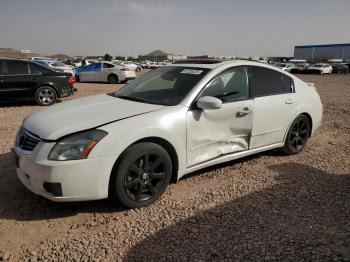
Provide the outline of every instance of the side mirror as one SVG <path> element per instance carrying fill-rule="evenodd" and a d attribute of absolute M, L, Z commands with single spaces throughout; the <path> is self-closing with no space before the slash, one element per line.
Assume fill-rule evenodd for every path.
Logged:
<path fill-rule="evenodd" d="M 222 100 L 219 99 L 211 96 L 203 96 L 205 97 L 201 97 L 196 103 L 198 108 L 205 110 L 208 109 L 206 110 L 218 109 L 222 107 Z"/>

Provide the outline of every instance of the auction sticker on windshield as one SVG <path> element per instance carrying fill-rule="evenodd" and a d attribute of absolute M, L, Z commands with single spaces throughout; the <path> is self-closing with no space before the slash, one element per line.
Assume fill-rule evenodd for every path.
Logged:
<path fill-rule="evenodd" d="M 202 73 L 203 71 L 204 70 L 190 69 L 185 69 L 183 70 L 179 73 L 184 74 L 189 74 L 198 75 Z"/>

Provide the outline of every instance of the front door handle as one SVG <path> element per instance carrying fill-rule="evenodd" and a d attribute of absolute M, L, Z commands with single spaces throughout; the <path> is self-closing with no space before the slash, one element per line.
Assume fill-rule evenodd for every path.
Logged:
<path fill-rule="evenodd" d="M 243 109 L 239 110 L 236 114 L 237 117 L 242 117 L 252 112 L 252 110 L 248 107 L 244 107 Z"/>
<path fill-rule="evenodd" d="M 292 104 L 295 102 L 291 99 L 287 99 L 285 102 L 285 104 Z"/>

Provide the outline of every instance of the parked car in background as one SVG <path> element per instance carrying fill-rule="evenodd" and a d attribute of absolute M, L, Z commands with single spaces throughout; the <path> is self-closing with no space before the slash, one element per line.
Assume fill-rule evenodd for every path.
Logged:
<path fill-rule="evenodd" d="M 288 72 L 292 71 L 291 70 L 294 66 L 294 64 L 286 63 L 281 63 L 277 64 L 277 67 L 282 70 Z"/>
<path fill-rule="evenodd" d="M 64 64 L 64 63 L 51 60 L 34 60 L 35 62 L 46 66 L 50 68 L 55 71 L 60 72 L 64 72 L 69 73 L 72 75 L 76 74 L 75 73 L 75 71 L 74 67 Z"/>
<path fill-rule="evenodd" d="M 345 64 L 333 64 L 332 67 L 332 73 L 336 73 L 341 74 L 341 73 L 348 74 L 349 72 L 349 67 Z"/>
<path fill-rule="evenodd" d="M 149 69 L 151 66 L 151 62 L 149 61 L 145 61 L 141 62 L 141 64 L 142 68 Z"/>
<path fill-rule="evenodd" d="M 329 64 L 319 63 L 317 64 L 311 65 L 308 70 L 309 73 L 324 74 L 331 74 L 333 69 L 332 70 L 332 66 Z"/>
<path fill-rule="evenodd" d="M 107 82 L 111 84 L 124 83 L 131 79 L 135 79 L 136 77 L 135 71 L 131 70 L 127 67 L 123 65 L 118 65 L 107 62 L 98 62 L 85 66 L 81 67 L 76 70 L 76 78 L 77 82 Z"/>
<path fill-rule="evenodd" d="M 55 201 L 77 201 L 110 198 L 130 208 L 137 208 L 151 204 L 161 196 L 172 179 L 176 181 L 185 175 L 203 168 L 269 150 L 280 149 L 287 155 L 297 154 L 302 151 L 311 135 L 320 127 L 322 118 L 322 104 L 316 89 L 291 74 L 261 63 L 245 61 L 231 61 L 213 64 L 175 64 L 157 69 L 143 75 L 117 92 L 82 98 L 57 105 L 52 109 L 38 111 L 26 118 L 18 132 L 15 144 L 17 176 L 24 185 L 34 193 Z M 27 136 L 35 136 L 35 142 L 29 145 L 23 143 Z"/>
<path fill-rule="evenodd" d="M 308 70 L 310 65 L 307 63 L 297 63 L 299 64 L 295 64 L 293 68 L 289 71 L 291 72 L 289 73 L 304 74 L 308 73 Z"/>
<path fill-rule="evenodd" d="M 32 57 L 31 59 L 32 61 L 41 60 L 53 60 L 51 58 L 43 57 Z"/>
<path fill-rule="evenodd" d="M 3 100 L 17 99 L 34 98 L 38 105 L 46 106 L 51 105 L 56 102 L 57 98 L 73 95 L 75 78 L 69 73 L 55 71 L 47 67 L 31 61 L 10 59 L 0 59 L 0 99 Z"/>
<path fill-rule="evenodd" d="M 153 69 L 155 69 L 163 66 L 161 62 L 151 62 L 150 64 L 150 68 Z"/>
<path fill-rule="evenodd" d="M 125 62 L 119 63 L 125 66 L 131 70 L 138 72 L 142 70 L 142 66 L 136 63 L 128 61 Z"/>
<path fill-rule="evenodd" d="M 84 59 L 82 60 L 81 61 L 81 66 L 84 66 L 100 62 L 101 61 L 88 59 Z"/>

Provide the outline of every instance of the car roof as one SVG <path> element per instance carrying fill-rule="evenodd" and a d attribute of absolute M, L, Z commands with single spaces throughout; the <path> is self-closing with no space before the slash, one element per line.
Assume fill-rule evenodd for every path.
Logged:
<path fill-rule="evenodd" d="M 205 63 L 197 62 L 201 60 L 197 60 L 196 62 L 192 63 L 192 60 L 191 62 L 177 63 L 169 64 L 169 66 L 188 67 L 193 67 L 210 69 L 214 69 L 225 65 L 230 65 L 234 66 L 241 65 L 247 65 L 264 67 L 271 68 L 275 69 L 275 68 L 267 64 L 246 60 L 227 60 L 223 61 L 217 60 L 213 60 L 216 62 L 207 63 L 203 62 Z M 209 60 L 204 60 L 207 61 Z"/>
<path fill-rule="evenodd" d="M 46 60 L 42 59 L 44 60 L 34 60 L 33 62 L 41 63 L 46 64 L 53 63 L 57 61 L 50 60 Z"/>
<path fill-rule="evenodd" d="M 33 62 L 31 60 L 25 59 L 21 59 L 6 57 L 0 57 L 0 60 L 5 60 L 16 61 L 20 61 Z"/>

